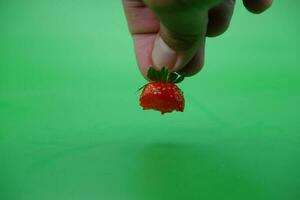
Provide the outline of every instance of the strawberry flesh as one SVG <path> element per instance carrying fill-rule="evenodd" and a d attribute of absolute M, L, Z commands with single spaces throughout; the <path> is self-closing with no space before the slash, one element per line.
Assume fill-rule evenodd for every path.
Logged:
<path fill-rule="evenodd" d="M 162 114 L 171 112 L 175 110 L 178 111 L 183 112 L 184 108 L 184 99 L 182 91 L 173 83 L 167 82 L 155 82 L 155 81 L 147 84 L 144 88 L 140 97 L 140 104 L 143 108 L 145 110 L 153 109 L 154 110 L 160 111 Z"/>

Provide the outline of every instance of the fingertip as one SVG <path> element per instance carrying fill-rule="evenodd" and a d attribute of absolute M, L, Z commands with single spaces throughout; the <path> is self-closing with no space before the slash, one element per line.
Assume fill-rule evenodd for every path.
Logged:
<path fill-rule="evenodd" d="M 183 74 L 188 77 L 192 76 L 200 72 L 202 69 L 204 65 L 204 46 L 202 47 L 200 47 L 195 55 L 191 60 L 184 68 L 179 71 L 180 74 Z"/>
<path fill-rule="evenodd" d="M 209 21 L 208 20 L 207 31 L 206 36 L 211 37 L 215 37 L 220 35 L 224 33 L 228 28 L 229 27 L 233 12 L 235 3 L 235 1 L 231 0 L 227 0 L 222 3 L 210 9 L 208 13 Z"/>
<path fill-rule="evenodd" d="M 134 42 L 135 46 L 135 51 L 137 63 L 139 69 L 144 78 L 148 80 L 147 77 L 147 73 L 150 66 L 153 66 L 153 62 L 151 56 L 154 44 L 155 38 L 156 38 L 156 34 L 143 34 L 141 35 L 133 35 Z"/>
<path fill-rule="evenodd" d="M 224 33 L 228 29 L 230 21 L 230 19 L 224 17 L 219 14 L 218 14 L 213 13 L 209 14 L 209 22 L 208 24 L 206 36 L 209 37 L 215 37 L 220 35 Z"/>
<path fill-rule="evenodd" d="M 147 67 L 145 67 L 138 65 L 138 67 L 140 71 L 140 72 L 145 79 L 148 80 L 147 75 L 148 68 L 151 66 Z"/>
<path fill-rule="evenodd" d="M 177 56 L 177 52 L 175 51 L 167 45 L 165 41 L 162 39 L 160 35 L 157 35 L 156 39 L 155 40 L 153 49 L 152 54 L 153 67 L 159 70 L 164 67 L 166 67 L 170 69 L 170 70 L 175 67 L 174 66 L 176 62 Z"/>
<path fill-rule="evenodd" d="M 272 6 L 273 1 L 271 0 L 243 0 L 243 3 L 247 10 L 255 14 L 259 14 L 265 11 Z"/>

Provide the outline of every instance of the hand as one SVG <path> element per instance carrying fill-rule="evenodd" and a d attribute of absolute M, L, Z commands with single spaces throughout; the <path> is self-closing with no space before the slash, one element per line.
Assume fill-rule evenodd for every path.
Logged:
<path fill-rule="evenodd" d="M 146 77 L 147 71 L 151 65 L 158 69 L 164 66 L 168 67 L 172 71 L 183 73 L 188 76 L 194 75 L 201 70 L 204 62 L 204 56 L 205 36 L 212 37 L 217 36 L 225 32 L 229 25 L 234 8 L 235 0 L 123 0 L 123 3 L 128 22 L 129 29 L 133 37 L 138 65 L 143 75 Z M 243 0 L 245 7 L 250 11 L 254 13 L 261 13 L 271 6 L 273 0 Z"/>

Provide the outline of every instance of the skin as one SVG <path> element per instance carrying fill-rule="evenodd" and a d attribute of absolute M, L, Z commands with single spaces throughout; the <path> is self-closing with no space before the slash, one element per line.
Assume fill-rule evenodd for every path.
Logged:
<path fill-rule="evenodd" d="M 205 38 L 218 36 L 225 32 L 229 26 L 232 15 L 234 10 L 235 0 L 123 0 L 123 4 L 128 23 L 129 30 L 132 35 L 134 41 L 136 57 L 139 68 L 145 78 L 149 67 L 153 66 L 158 69 L 165 66 L 171 71 L 175 71 L 191 76 L 200 71 L 204 63 Z M 268 9 L 272 4 L 272 0 L 243 0 L 243 3 L 248 11 L 256 14 L 261 13 Z"/>

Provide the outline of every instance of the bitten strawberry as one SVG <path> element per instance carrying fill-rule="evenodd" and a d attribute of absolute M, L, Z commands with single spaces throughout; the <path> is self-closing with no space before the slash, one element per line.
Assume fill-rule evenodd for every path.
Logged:
<path fill-rule="evenodd" d="M 175 84 L 179 83 L 184 80 L 184 76 L 174 72 L 170 73 L 166 68 L 162 68 L 160 71 L 156 71 L 154 68 L 150 67 L 148 71 L 147 76 L 149 78 L 150 82 L 141 88 L 143 90 L 140 97 L 140 103 L 141 107 L 145 110 L 153 109 L 161 112 L 162 114 L 174 111 L 174 110 L 178 111 L 183 112 L 184 108 L 184 97 L 182 91 Z"/>

